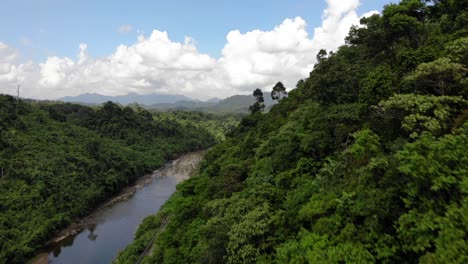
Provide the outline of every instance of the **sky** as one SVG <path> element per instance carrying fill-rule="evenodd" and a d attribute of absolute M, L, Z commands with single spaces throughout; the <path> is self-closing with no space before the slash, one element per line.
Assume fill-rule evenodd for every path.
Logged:
<path fill-rule="evenodd" d="M 54 99 L 86 93 L 97 93 L 107 95 L 122 95 L 130 92 L 183 94 L 196 99 L 222 98 L 236 94 L 246 94 L 258 88 L 268 91 L 276 82 L 281 81 L 289 88 L 293 88 L 299 79 L 307 77 L 315 62 L 315 56 L 320 49 L 335 50 L 342 44 L 351 26 L 359 24 L 359 18 L 380 12 L 384 5 L 396 1 L 384 0 L 245 0 L 229 1 L 199 0 L 195 1 L 181 0 L 164 1 L 152 0 L 137 1 L 53 0 L 0 0 L 0 93 L 15 94 L 17 85 L 21 85 L 20 96 L 41 99 Z"/>

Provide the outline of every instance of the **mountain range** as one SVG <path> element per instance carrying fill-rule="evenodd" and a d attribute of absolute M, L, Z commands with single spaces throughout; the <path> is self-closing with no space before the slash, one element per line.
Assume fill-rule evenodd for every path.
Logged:
<path fill-rule="evenodd" d="M 76 103 L 93 104 L 100 104 L 104 103 L 108 101 L 112 101 L 120 104 L 125 105 L 132 103 L 137 103 L 141 105 L 148 105 L 160 103 L 174 103 L 178 101 L 189 100 L 193 100 L 190 98 L 182 95 L 166 94 L 147 94 L 143 95 L 135 93 L 130 93 L 125 95 L 115 96 L 107 96 L 94 93 L 87 93 L 76 96 L 69 96 L 58 99 L 60 101 Z"/>
<path fill-rule="evenodd" d="M 135 103 L 145 108 L 164 111 L 181 110 L 197 111 L 219 113 L 247 113 L 250 105 L 251 105 L 255 102 L 255 98 L 251 95 L 236 95 L 223 99 L 217 98 L 213 98 L 206 101 L 195 100 L 183 95 L 161 94 L 152 94 L 142 95 L 134 93 L 130 93 L 126 95 L 116 96 L 106 96 L 98 94 L 93 94 L 87 93 L 83 95 L 64 97 L 57 100 L 67 102 L 80 103 L 90 105 L 94 105 L 101 104 L 108 101 L 112 101 L 124 105 Z M 264 95 L 266 111 L 276 102 L 271 99 L 270 93 L 265 92 Z"/>

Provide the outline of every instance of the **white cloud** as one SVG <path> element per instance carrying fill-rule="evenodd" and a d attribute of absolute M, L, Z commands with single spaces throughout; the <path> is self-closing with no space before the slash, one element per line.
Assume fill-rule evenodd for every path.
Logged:
<path fill-rule="evenodd" d="M 6 85 L 16 81 L 18 70 L 17 62 L 18 56 L 17 51 L 13 49 L 4 43 L 0 42 L 0 85 Z"/>
<path fill-rule="evenodd" d="M 344 39 L 347 35 L 351 26 L 359 24 L 360 18 L 356 11 L 360 4 L 360 0 L 327 0 L 328 6 L 323 13 L 321 26 L 315 28 L 313 38 L 309 37 L 307 30 L 307 23 L 301 18 L 288 19 L 271 31 L 265 31 L 256 30 L 242 34 L 238 31 L 231 31 L 227 36 L 227 43 L 223 50 L 222 65 L 229 78 L 229 84 L 241 91 L 250 91 L 257 87 L 269 89 L 278 81 L 284 82 L 286 86 L 292 88 L 300 78 L 307 77 L 316 61 L 316 55 L 320 49 L 335 50 L 344 43 Z M 366 15 L 372 14 L 377 11 L 367 12 Z"/>
<path fill-rule="evenodd" d="M 344 39 L 349 32 L 350 26 L 359 24 L 359 18 L 356 11 L 360 4 L 360 0 L 349 0 L 345 1 L 339 0 L 327 0 L 328 8 L 323 12 L 322 19 L 322 23 L 321 27 L 315 28 L 314 32 L 313 41 L 315 50 L 319 50 L 323 48 L 329 51 L 334 50 L 344 43 Z"/>
<path fill-rule="evenodd" d="M 132 25 L 126 24 L 124 24 L 120 26 L 117 31 L 122 34 L 131 32 L 133 29 Z"/>
<path fill-rule="evenodd" d="M 37 85 L 39 73 L 37 65 L 29 61 L 29 62 L 19 64 L 19 55 L 17 51 L 4 43 L 0 42 L 0 93 L 12 94 L 16 95 L 16 91 L 17 85 L 23 83 L 27 83 L 33 85 Z M 38 89 L 31 89 L 32 85 L 27 89 L 21 88 L 21 95 L 29 96 L 34 97 L 40 97 L 40 94 L 38 93 Z M 48 91 L 40 91 L 43 92 L 50 92 Z"/>
<path fill-rule="evenodd" d="M 312 42 L 308 37 L 306 29 L 306 23 L 300 16 L 293 19 L 287 19 L 280 25 L 271 31 L 264 31 L 256 30 L 243 34 L 236 30 L 230 32 L 227 36 L 227 43 L 222 52 L 222 57 L 220 61 L 221 66 L 227 74 L 229 84 L 242 91 L 250 91 L 257 87 L 265 88 L 275 82 L 280 81 L 288 81 L 290 86 L 293 81 L 299 79 L 301 73 L 309 64 L 313 63 L 314 52 Z"/>
<path fill-rule="evenodd" d="M 369 17 L 376 14 L 380 14 L 380 12 L 375 10 L 367 12 L 360 16 L 360 19 L 365 17 Z"/>
<path fill-rule="evenodd" d="M 352 25 L 358 25 L 360 17 L 356 13 L 360 0 L 327 0 L 328 6 L 323 13 L 321 26 L 316 28 L 312 37 L 308 34 L 306 21 L 300 17 L 284 20 L 280 25 L 269 31 L 256 30 L 244 33 L 234 30 L 228 33 L 221 57 L 217 59 L 199 52 L 193 39 L 187 36 L 183 43 L 175 42 L 170 39 L 167 32 L 155 30 L 148 36 L 140 35 L 134 45 L 119 45 L 111 55 L 101 58 L 92 58 L 87 54 L 87 44 L 80 44 L 77 59 L 50 56 L 45 62 L 37 64 L 30 63 L 17 64 L 17 52 L 0 42 L 0 84 L 5 84 L 0 87 L 0 92 L 10 86 L 18 75 L 25 86 L 25 96 L 37 98 L 56 98 L 68 95 L 76 95 L 89 92 L 111 95 L 125 94 L 130 92 L 145 93 L 159 92 L 184 94 L 193 98 L 204 99 L 211 97 L 223 97 L 241 93 L 249 93 L 257 87 L 268 90 L 278 81 L 282 81 L 288 87 L 292 89 L 299 79 L 307 77 L 315 62 L 315 56 L 320 49 L 334 50 L 344 43 L 344 39 Z M 131 25 L 123 25 L 118 32 L 127 32 L 132 30 Z M 374 14 L 369 12 L 364 15 Z"/>
<path fill-rule="evenodd" d="M 197 93 L 193 88 L 199 85 L 205 80 L 210 82 L 208 73 L 216 66 L 216 60 L 204 54 L 199 53 L 188 37 L 184 44 L 171 41 L 166 32 L 154 30 L 149 37 L 139 36 L 137 43 L 131 46 L 121 45 L 116 48 L 115 52 L 105 58 L 93 59 L 87 54 L 87 44 L 80 44 L 78 56 L 76 60 L 69 58 L 50 57 L 43 63 L 39 64 L 40 74 L 38 85 L 41 90 L 51 89 L 55 91 L 54 96 L 75 95 L 87 92 L 95 92 L 103 94 L 125 94 L 132 91 L 141 93 L 160 92 L 183 93 Z"/>

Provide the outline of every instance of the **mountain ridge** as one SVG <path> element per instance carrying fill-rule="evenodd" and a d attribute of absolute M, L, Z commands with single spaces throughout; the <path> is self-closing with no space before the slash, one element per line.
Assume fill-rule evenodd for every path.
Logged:
<path fill-rule="evenodd" d="M 175 94 L 161 94 L 157 93 L 145 94 L 139 94 L 131 92 L 125 95 L 112 96 L 108 96 L 95 93 L 88 93 L 82 94 L 75 96 L 68 96 L 57 99 L 57 100 L 67 102 L 77 103 L 92 104 L 101 104 L 106 102 L 111 101 L 125 105 L 132 103 L 136 103 L 146 105 L 157 103 L 174 103 L 178 101 L 187 100 L 193 101 L 193 99 L 183 95 Z"/>
<path fill-rule="evenodd" d="M 205 101 L 196 100 L 183 95 L 157 94 L 142 95 L 134 93 L 130 93 L 126 95 L 118 96 L 107 96 L 94 93 L 86 93 L 76 96 L 70 96 L 59 98 L 59 101 L 84 104 L 89 105 L 96 105 L 111 101 L 124 105 L 136 103 L 142 107 L 147 109 L 165 111 L 182 110 L 221 113 L 246 113 L 249 111 L 249 107 L 255 102 L 255 98 L 251 95 L 235 95 L 222 99 L 215 97 Z M 265 102 L 266 111 L 277 102 L 271 99 L 270 92 L 264 92 L 263 94 Z"/>

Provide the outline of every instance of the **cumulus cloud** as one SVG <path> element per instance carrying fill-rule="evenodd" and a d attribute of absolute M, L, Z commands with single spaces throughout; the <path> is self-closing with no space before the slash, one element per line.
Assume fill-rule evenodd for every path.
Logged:
<path fill-rule="evenodd" d="M 360 4 L 360 0 L 349 0 L 345 1 L 339 0 L 327 0 L 328 8 L 323 12 L 322 19 L 322 26 L 314 29 L 313 43 L 315 50 L 319 50 L 322 48 L 329 50 L 334 50 L 343 44 L 343 40 L 349 32 L 350 26 L 359 24 L 359 18 L 356 11 Z"/>
<path fill-rule="evenodd" d="M 0 42 L 0 85 L 8 85 L 14 82 L 16 82 L 18 73 L 18 68 L 17 63 L 18 55 L 17 51 L 13 49 L 4 43 Z"/>
<path fill-rule="evenodd" d="M 131 32 L 133 29 L 132 25 L 126 24 L 124 24 L 120 26 L 117 31 L 122 34 Z"/>
<path fill-rule="evenodd" d="M 86 92 L 96 92 L 104 94 L 124 94 L 132 91 L 140 93 L 162 92 L 189 93 L 202 82 L 202 76 L 208 76 L 210 71 L 216 66 L 216 60 L 205 54 L 201 54 L 189 38 L 183 43 L 172 42 L 169 38 L 167 32 L 154 30 L 149 37 L 139 36 L 137 43 L 131 46 L 121 45 L 110 55 L 104 58 L 94 59 L 87 54 L 87 44 L 81 44 L 79 50 L 77 59 L 53 57 L 49 57 L 44 63 L 39 64 L 40 76 L 38 83 L 41 89 L 55 89 L 57 97 L 69 94 L 78 94 Z"/>
<path fill-rule="evenodd" d="M 314 57 L 313 42 L 308 37 L 306 29 L 307 24 L 302 18 L 297 17 L 293 19 L 286 19 L 283 23 L 276 27 L 271 31 L 264 31 L 256 30 L 243 34 L 237 30 L 229 32 L 227 36 L 227 43 L 222 51 L 222 57 L 220 60 L 220 65 L 224 70 L 228 77 L 228 83 L 237 89 L 243 91 L 249 91 L 256 87 L 265 87 L 279 80 L 290 82 L 299 78 L 304 71 L 309 71 Z"/>
<path fill-rule="evenodd" d="M 19 58 L 18 52 L 14 49 L 8 46 L 7 44 L 0 42 L 0 87 L 10 87 L 10 88 L 18 83 L 18 74 L 22 66 L 18 64 L 18 56 Z"/>
<path fill-rule="evenodd" d="M 250 91 L 255 87 L 260 87 L 264 89 L 269 89 L 278 81 L 284 82 L 287 87 L 293 87 L 299 79 L 307 77 L 316 61 L 316 55 L 321 48 L 330 51 L 335 50 L 343 44 L 351 26 L 359 24 L 360 18 L 356 12 L 360 4 L 360 0 L 327 0 L 328 7 L 323 13 L 321 26 L 314 29 L 314 33 L 311 38 L 307 31 L 307 23 L 301 18 L 287 19 L 281 24 L 270 31 L 264 31 L 256 30 L 243 34 L 238 31 L 231 31 L 227 36 L 227 43 L 223 50 L 222 65 L 229 78 L 229 84 L 241 91 Z M 365 14 L 367 16 L 378 12 L 372 11 Z"/>
<path fill-rule="evenodd" d="M 27 83 L 33 85 L 37 85 L 37 82 L 39 74 L 37 65 L 30 61 L 25 63 L 19 63 L 19 55 L 18 51 L 4 43 L 0 42 L 0 93 L 12 94 L 16 94 L 16 89 L 17 85 L 23 83 Z M 34 88 L 30 87 L 25 89 L 21 88 L 21 95 L 33 97 L 39 97 L 38 89 Z M 43 92 L 50 92 L 48 91 L 40 91 Z"/>
<path fill-rule="evenodd" d="M 334 50 L 343 44 L 351 26 L 359 24 L 360 17 L 356 11 L 360 4 L 360 0 L 327 0 L 328 6 L 322 16 L 322 25 L 314 29 L 312 37 L 307 30 L 307 22 L 301 17 L 287 19 L 270 31 L 255 30 L 243 33 L 238 30 L 229 31 L 220 59 L 199 52 L 193 39 L 186 37 L 183 43 L 172 41 L 165 31 L 154 30 L 149 36 L 140 35 L 133 45 L 120 45 L 108 56 L 101 58 L 93 58 L 87 54 L 87 44 L 80 44 L 77 57 L 73 58 L 51 56 L 43 63 L 35 64 L 31 63 L 17 64 L 17 52 L 0 42 L 0 84 L 12 83 L 19 75 L 27 87 L 27 96 L 38 98 L 56 98 L 67 95 L 76 95 L 89 92 L 111 95 L 125 94 L 130 92 L 145 93 L 153 92 L 182 94 L 199 99 L 206 99 L 210 97 L 223 97 L 241 93 L 249 93 L 256 88 L 268 90 L 278 81 L 282 81 L 288 88 L 293 88 L 298 80 L 307 76 L 314 66 L 316 53 L 321 49 Z M 127 32 L 132 30 L 131 26 L 123 25 L 118 32 Z M 372 15 L 375 11 L 363 15 Z"/>

